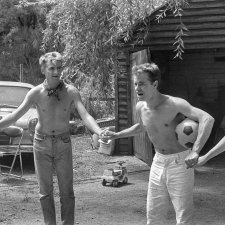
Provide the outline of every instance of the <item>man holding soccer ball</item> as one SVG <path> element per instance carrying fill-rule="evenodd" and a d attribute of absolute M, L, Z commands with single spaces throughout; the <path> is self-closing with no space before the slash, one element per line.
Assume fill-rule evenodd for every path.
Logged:
<path fill-rule="evenodd" d="M 163 94 L 158 91 L 161 74 L 157 65 L 153 63 L 145 63 L 145 64 L 134 66 L 132 70 L 135 88 L 138 100 L 136 107 L 137 113 L 140 118 L 140 122 L 131 127 L 116 133 L 109 131 L 104 133 L 112 139 L 121 138 L 137 135 L 138 133 L 147 131 L 149 137 L 154 146 L 156 152 L 151 166 L 147 199 L 147 225 L 164 225 L 167 223 L 162 219 L 166 211 L 169 198 L 171 199 L 176 212 L 176 217 L 177 225 L 189 224 L 193 224 L 193 205 L 194 167 L 198 161 L 199 153 L 206 142 L 211 132 L 214 122 L 213 117 L 200 109 L 192 106 L 186 100 L 179 98 Z M 179 143 L 175 133 L 175 129 L 179 122 L 178 115 L 183 115 L 188 118 L 198 122 L 198 133 L 197 138 L 192 148 L 187 149 Z"/>

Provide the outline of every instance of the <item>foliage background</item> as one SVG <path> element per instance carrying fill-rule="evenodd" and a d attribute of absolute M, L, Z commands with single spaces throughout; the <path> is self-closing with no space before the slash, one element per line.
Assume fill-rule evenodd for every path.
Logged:
<path fill-rule="evenodd" d="M 182 7 L 186 0 L 62 0 L 0 0 L 0 76 L 1 80 L 5 80 L 20 81 L 20 76 L 19 69 L 21 63 L 23 66 L 23 81 L 36 85 L 42 82 L 44 78 L 41 74 L 38 62 L 39 57 L 44 53 L 50 51 L 58 51 L 63 54 L 65 61 L 63 77 L 66 81 L 76 86 L 80 91 L 86 106 L 88 107 L 95 118 L 102 117 L 106 114 L 113 114 L 114 110 L 113 102 L 106 99 L 114 97 L 114 77 L 116 73 L 116 48 L 119 38 L 126 42 L 132 37 L 133 25 L 139 21 L 144 21 L 148 15 L 160 5 L 164 4 L 168 7 L 158 16 L 158 20 L 165 16 L 167 10 L 173 10 L 175 16 L 181 16 Z M 177 51 L 181 53 L 183 48 L 182 35 L 178 35 L 177 46 Z M 90 101 L 90 98 L 97 98 L 97 101 Z M 146 34 L 149 28 L 146 25 Z"/>

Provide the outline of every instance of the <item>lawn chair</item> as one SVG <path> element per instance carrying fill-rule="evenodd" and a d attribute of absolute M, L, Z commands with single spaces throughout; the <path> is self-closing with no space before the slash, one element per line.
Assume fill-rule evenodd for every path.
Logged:
<path fill-rule="evenodd" d="M 2 134 L 7 135 L 10 139 L 10 145 L 0 145 L 0 157 L 9 156 L 13 156 L 13 161 L 12 159 L 11 165 L 1 164 L 0 162 L 0 173 L 4 175 L 17 177 L 18 178 L 22 178 L 23 174 L 23 168 L 21 152 L 21 142 L 23 138 L 23 129 L 19 127 L 15 126 L 9 126 L 9 127 L 2 129 L 1 132 Z M 20 162 L 21 176 L 17 175 L 12 173 L 13 169 L 17 156 L 19 156 Z M 2 172 L 2 168 L 6 168 L 9 169 L 9 172 Z M 17 142 L 16 143 L 16 144 L 13 143 Z"/>

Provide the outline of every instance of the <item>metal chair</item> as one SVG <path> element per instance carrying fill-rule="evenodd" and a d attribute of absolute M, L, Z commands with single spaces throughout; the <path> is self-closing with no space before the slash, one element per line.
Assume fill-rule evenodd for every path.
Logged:
<path fill-rule="evenodd" d="M 12 155 L 13 157 L 13 159 L 11 165 L 0 164 L 0 173 L 4 175 L 18 177 L 18 178 L 22 178 L 23 176 L 23 168 L 21 150 L 21 144 L 23 137 L 23 129 L 19 127 L 15 126 L 9 126 L 9 127 L 2 129 L 1 132 L 2 133 L 6 135 L 10 138 L 10 145 L 0 145 L 0 157 L 8 156 Z M 12 173 L 13 169 L 17 156 L 19 156 L 20 162 L 21 176 L 17 175 Z M 2 173 L 1 168 L 5 168 L 9 169 L 9 172 L 3 172 Z"/>

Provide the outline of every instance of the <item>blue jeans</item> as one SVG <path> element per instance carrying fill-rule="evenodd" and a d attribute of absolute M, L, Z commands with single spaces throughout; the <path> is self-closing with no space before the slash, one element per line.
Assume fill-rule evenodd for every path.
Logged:
<path fill-rule="evenodd" d="M 46 135 L 36 131 L 34 138 L 34 156 L 35 168 L 38 180 L 40 191 L 40 200 L 44 218 L 45 225 L 56 225 L 56 220 L 54 200 L 53 193 L 53 174 L 55 168 L 58 181 L 61 209 L 61 219 L 63 225 L 74 225 L 74 216 L 75 200 L 73 188 L 73 171 L 72 154 L 72 150 L 71 141 L 69 133 L 65 133 L 58 135 Z"/>
<path fill-rule="evenodd" d="M 147 225 L 163 225 L 167 224 L 164 217 L 167 211 L 167 207 L 169 202 L 169 198 L 170 198 L 174 207 L 176 215 L 176 219 L 177 225 L 193 225 L 193 198 L 194 176 L 194 169 L 186 169 L 185 159 L 190 152 L 189 150 L 178 153 L 167 155 L 163 155 L 156 152 L 153 161 L 150 172 L 148 191 L 147 200 Z"/>

